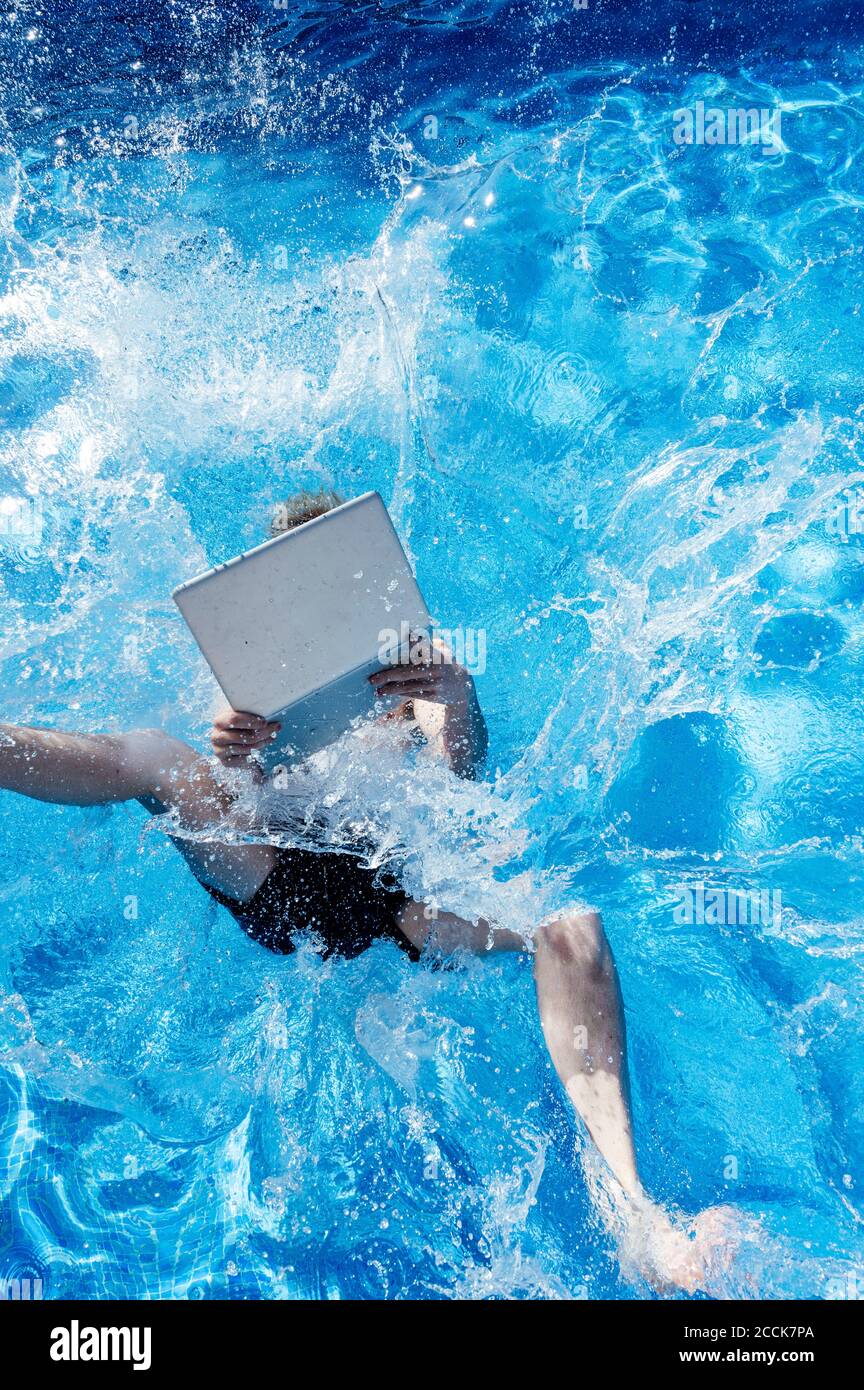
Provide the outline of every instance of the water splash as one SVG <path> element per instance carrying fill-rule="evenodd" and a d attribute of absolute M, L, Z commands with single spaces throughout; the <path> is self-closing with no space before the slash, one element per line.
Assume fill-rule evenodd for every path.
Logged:
<path fill-rule="evenodd" d="M 603 906 L 628 998 L 638 1131 L 649 1186 L 681 1209 L 729 1202 L 759 1218 L 717 1290 L 812 1297 L 849 1285 L 861 1263 L 859 1156 L 860 915 L 855 890 L 861 855 L 860 538 L 828 526 L 835 498 L 861 484 L 861 378 L 856 355 L 862 103 L 854 51 L 844 72 L 780 65 L 677 82 L 674 63 L 570 62 L 551 18 L 525 6 L 503 100 L 479 96 L 472 74 L 432 61 L 440 144 L 422 134 L 428 96 L 386 70 L 387 91 L 347 67 L 329 75 L 287 41 L 284 64 L 258 34 L 223 73 L 202 34 L 197 76 L 133 107 L 115 75 L 73 128 L 46 96 L 40 113 L 26 61 L 3 128 L 0 473 L 0 560 L 7 718 L 87 730 L 158 724 L 200 743 L 215 693 L 167 597 L 175 584 L 260 538 L 271 503 L 306 481 L 384 493 L 440 620 L 486 629 L 491 662 L 479 690 L 492 730 L 490 781 L 471 787 L 377 745 L 327 757 L 307 800 L 335 844 L 361 822 L 380 862 L 407 846 L 409 890 L 443 907 L 526 926 L 574 896 Z M 623 1297 L 646 1289 L 618 1278 L 608 1237 L 586 1214 L 584 1179 L 544 1058 L 524 962 L 483 962 L 418 974 L 383 943 L 355 962 L 323 962 L 310 943 L 282 962 L 256 948 L 188 882 L 175 852 L 131 810 L 75 812 L 19 803 L 4 851 L 2 955 L 3 1176 L 14 1213 L 8 1268 L 48 1271 L 56 1295 Z M 671 144 L 672 106 L 701 99 L 782 104 L 785 152 L 775 160 Z M 779 884 L 785 902 L 779 925 L 676 925 L 670 907 L 679 884 L 708 879 L 732 890 Z M 273 841 L 295 843 L 298 825 L 269 806 Z"/>

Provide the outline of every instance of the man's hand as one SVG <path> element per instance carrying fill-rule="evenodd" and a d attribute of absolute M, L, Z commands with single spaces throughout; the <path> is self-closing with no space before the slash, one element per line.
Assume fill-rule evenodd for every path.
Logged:
<path fill-rule="evenodd" d="M 216 716 L 210 735 L 211 742 L 215 756 L 226 767 L 244 766 L 254 752 L 267 746 L 282 726 L 276 721 L 268 721 L 254 714 L 227 709 Z"/>
<path fill-rule="evenodd" d="M 469 672 L 455 661 L 448 647 L 440 639 L 434 639 L 431 645 L 437 655 L 436 659 L 419 663 L 405 663 L 389 666 L 368 677 L 378 697 L 393 696 L 414 700 L 422 700 L 447 706 L 467 707 L 473 686 Z"/>
<path fill-rule="evenodd" d="M 379 697 L 390 696 L 443 707 L 443 722 L 437 730 L 429 729 L 415 703 L 414 714 L 430 743 L 439 745 L 452 770 L 459 776 L 466 778 L 476 777 L 486 755 L 488 738 L 485 722 L 478 702 L 473 680 L 468 670 L 455 662 L 447 645 L 437 638 L 432 643 L 434 659 L 393 665 L 373 674 L 369 679 Z"/>

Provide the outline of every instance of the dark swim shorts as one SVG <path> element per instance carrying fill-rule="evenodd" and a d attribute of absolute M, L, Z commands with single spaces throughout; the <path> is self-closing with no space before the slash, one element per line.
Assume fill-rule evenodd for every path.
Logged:
<path fill-rule="evenodd" d="M 251 899 L 242 903 L 203 883 L 209 894 L 230 911 L 252 939 L 276 953 L 287 954 L 295 951 L 295 934 L 308 929 L 324 942 L 324 956 L 356 957 L 378 939 L 394 940 L 414 961 L 421 956 L 397 925 L 397 914 L 410 900 L 391 871 L 370 869 L 352 854 L 291 848 L 276 850 L 276 864 Z"/>

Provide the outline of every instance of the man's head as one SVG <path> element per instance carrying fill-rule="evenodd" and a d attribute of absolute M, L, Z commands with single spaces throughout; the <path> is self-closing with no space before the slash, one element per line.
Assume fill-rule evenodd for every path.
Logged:
<path fill-rule="evenodd" d="M 308 491 L 300 491 L 275 507 L 270 524 L 270 536 L 275 537 L 328 512 L 345 501 L 335 490 L 323 488 L 316 492 Z"/>

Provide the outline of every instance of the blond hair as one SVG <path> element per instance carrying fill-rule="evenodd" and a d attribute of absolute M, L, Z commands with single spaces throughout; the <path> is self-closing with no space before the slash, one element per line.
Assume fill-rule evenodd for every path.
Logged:
<path fill-rule="evenodd" d="M 330 511 L 345 501 L 335 490 L 322 488 L 315 492 L 306 490 L 300 491 L 276 506 L 272 515 L 269 528 L 271 537 L 278 536 Z"/>

